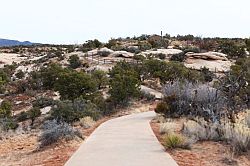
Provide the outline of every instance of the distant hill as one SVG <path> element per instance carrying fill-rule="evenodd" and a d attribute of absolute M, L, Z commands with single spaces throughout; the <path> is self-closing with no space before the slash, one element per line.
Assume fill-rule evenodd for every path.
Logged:
<path fill-rule="evenodd" d="M 17 40 L 2 39 L 0 37 L 0 47 L 9 46 L 17 46 L 22 45 L 23 46 L 27 46 L 32 45 L 37 43 L 32 43 L 28 41 L 21 42 Z"/>

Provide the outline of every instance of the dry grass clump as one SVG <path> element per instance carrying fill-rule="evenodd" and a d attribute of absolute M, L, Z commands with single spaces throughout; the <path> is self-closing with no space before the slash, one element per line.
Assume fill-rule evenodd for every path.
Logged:
<path fill-rule="evenodd" d="M 176 129 L 177 128 L 175 123 L 171 122 L 167 122 L 165 123 L 161 123 L 160 126 L 160 134 L 169 134 L 173 133 Z"/>
<path fill-rule="evenodd" d="M 229 143 L 232 147 L 233 152 L 237 153 L 246 152 L 250 149 L 250 129 L 247 125 L 240 123 L 236 123 L 224 122 L 223 124 L 215 123 L 210 123 L 205 121 L 201 119 L 196 120 L 198 121 L 194 121 L 190 120 L 184 123 L 182 132 L 187 136 L 192 138 L 197 141 L 208 140 L 218 141 L 219 140 L 224 141 Z"/>
<path fill-rule="evenodd" d="M 237 153 L 246 152 L 249 150 L 250 150 L 250 128 L 247 126 L 243 124 L 237 123 L 238 124 L 225 123 L 225 124 L 221 126 L 222 138 L 224 140 L 228 141 L 232 146 L 233 151 Z"/>
<path fill-rule="evenodd" d="M 95 124 L 95 122 L 92 117 L 86 116 L 88 117 L 85 117 L 81 119 L 80 120 L 80 126 L 84 128 L 85 129 L 87 129 L 91 127 Z"/>
<path fill-rule="evenodd" d="M 247 115 L 246 113 L 245 121 L 246 125 L 250 128 L 250 110 L 247 110 Z"/>
<path fill-rule="evenodd" d="M 189 139 L 180 134 L 172 133 L 168 134 L 165 134 L 163 137 L 163 144 L 165 148 L 173 149 L 176 148 L 191 149 L 191 146 L 193 142 Z"/>
<path fill-rule="evenodd" d="M 193 139 L 198 141 L 199 140 L 215 140 L 215 141 L 219 140 L 220 137 L 218 131 L 217 132 L 218 127 L 217 124 L 213 123 L 208 123 L 202 119 L 198 119 L 198 122 L 192 120 L 188 120 L 188 121 L 184 123 L 183 128 L 183 133 L 189 137 L 193 138 Z"/>

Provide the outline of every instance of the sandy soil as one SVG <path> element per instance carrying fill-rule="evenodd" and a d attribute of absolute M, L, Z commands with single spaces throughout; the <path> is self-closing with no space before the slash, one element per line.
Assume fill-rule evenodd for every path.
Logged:
<path fill-rule="evenodd" d="M 204 141 L 202 142 L 198 142 L 193 145 L 191 150 L 180 149 L 168 150 L 167 150 L 170 155 L 175 159 L 179 166 L 226 166 L 230 165 L 235 166 L 249 166 L 250 164 L 250 153 L 245 154 L 241 156 L 236 156 L 232 157 L 232 153 L 230 151 L 230 146 L 220 142 Z M 160 127 L 160 123 L 155 122 L 151 122 L 151 126 L 155 134 L 160 142 L 162 143 L 162 136 L 159 132 Z"/>
<path fill-rule="evenodd" d="M 26 57 L 22 57 L 18 54 L 0 53 L 0 68 L 1 68 L 5 67 L 3 66 L 7 64 L 9 65 L 13 63 L 12 62 L 20 63 L 20 62 L 25 60 L 27 59 Z"/>

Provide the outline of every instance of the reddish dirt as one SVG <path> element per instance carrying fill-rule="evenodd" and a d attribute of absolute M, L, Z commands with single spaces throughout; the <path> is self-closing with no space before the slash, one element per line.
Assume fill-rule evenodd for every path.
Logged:
<path fill-rule="evenodd" d="M 234 156 L 232 160 L 232 154 L 230 151 L 230 146 L 220 142 L 205 141 L 203 142 L 198 142 L 194 144 L 193 145 L 191 150 L 179 149 L 167 150 L 167 151 L 173 158 L 178 164 L 180 166 L 226 166 L 230 165 L 235 166 L 249 166 L 250 164 L 250 153 L 245 154 L 240 156 Z M 152 129 L 154 132 L 160 143 L 161 142 L 162 144 L 162 136 L 159 131 L 160 125 L 159 123 L 152 122 L 151 125 Z"/>

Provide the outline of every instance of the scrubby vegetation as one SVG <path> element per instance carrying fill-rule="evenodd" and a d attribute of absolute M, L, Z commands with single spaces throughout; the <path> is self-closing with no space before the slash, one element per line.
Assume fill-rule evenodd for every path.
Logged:
<path fill-rule="evenodd" d="M 34 135 L 39 135 L 40 148 L 48 146 L 62 140 L 70 140 L 78 137 L 83 138 L 82 131 L 90 128 L 107 116 L 112 116 L 120 110 L 129 106 L 135 101 L 155 103 L 158 99 L 155 111 L 162 116 L 162 123 L 160 127 L 160 132 L 164 146 L 168 149 L 179 148 L 190 149 L 193 143 L 200 141 L 220 141 L 231 146 L 231 149 L 239 154 L 249 151 L 250 145 L 249 127 L 250 123 L 249 113 L 245 113 L 250 107 L 250 62 L 249 54 L 250 48 L 250 39 L 201 38 L 190 35 L 166 36 L 150 35 L 142 35 L 138 37 L 112 39 L 107 43 L 102 43 L 97 40 L 90 40 L 81 45 L 45 45 L 20 47 L 0 48 L 0 51 L 7 54 L 13 52 L 17 53 L 24 59 L 17 63 L 4 65 L 0 70 L 0 90 L 1 94 L 0 117 L 0 133 L 12 130 L 35 133 Z M 204 62 L 214 61 L 219 64 L 225 62 L 232 64 L 227 70 L 218 71 Z M 193 68 L 187 65 L 193 63 L 194 57 L 188 57 L 194 53 L 198 53 L 197 58 L 203 62 L 200 68 Z M 176 128 L 174 123 L 176 119 L 185 119 L 182 129 L 178 134 Z M 154 92 L 163 93 L 163 98 L 155 95 L 154 93 L 143 91 L 143 86 Z M 208 53 L 209 50 L 216 53 L 203 57 L 199 53 Z M 190 58 L 191 62 L 186 61 Z"/>
<path fill-rule="evenodd" d="M 245 58 L 243 59 L 238 59 L 235 65 L 232 66 L 230 71 L 223 76 L 216 79 L 217 80 L 213 85 L 209 84 L 203 84 L 200 82 L 191 82 L 187 80 L 175 80 L 165 85 L 164 90 L 165 98 L 157 106 L 155 110 L 158 113 L 162 114 L 168 118 L 179 118 L 183 117 L 191 119 L 184 124 L 182 132 L 189 137 L 197 141 L 204 140 L 224 141 L 230 143 L 234 152 L 241 153 L 250 150 L 250 136 L 248 123 L 243 122 L 239 119 L 247 108 L 249 110 L 249 77 L 250 71 L 249 58 Z M 167 132 L 167 129 L 163 130 Z"/>

